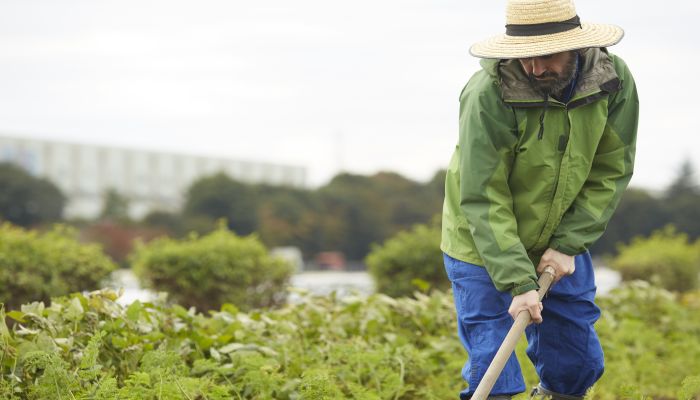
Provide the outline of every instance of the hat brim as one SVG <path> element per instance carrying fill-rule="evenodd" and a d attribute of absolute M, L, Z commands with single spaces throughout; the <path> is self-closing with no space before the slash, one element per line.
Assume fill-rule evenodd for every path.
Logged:
<path fill-rule="evenodd" d="M 470 49 L 470 54 L 482 58 L 509 59 L 533 57 L 557 53 L 565 51 L 593 47 L 607 47 L 618 43 L 624 35 L 624 31 L 616 25 L 602 24 L 582 23 L 581 28 L 577 28 L 560 33 L 535 36 L 511 36 L 502 34 L 474 44 Z"/>

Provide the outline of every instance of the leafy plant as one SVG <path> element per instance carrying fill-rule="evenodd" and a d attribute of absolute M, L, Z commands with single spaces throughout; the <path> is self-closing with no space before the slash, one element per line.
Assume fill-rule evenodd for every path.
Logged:
<path fill-rule="evenodd" d="M 425 225 L 416 225 L 409 231 L 402 232 L 384 242 L 382 246 L 374 246 L 366 261 L 370 273 L 375 280 L 378 291 L 395 297 L 411 295 L 415 290 L 426 291 L 430 288 L 446 289 L 450 284 L 445 274 L 440 247 L 440 231 L 438 227 Z"/>
<path fill-rule="evenodd" d="M 35 302 L 7 312 L 0 308 L 0 399 L 167 399 L 378 399 L 405 400 L 453 398 L 464 386 L 460 372 L 466 356 L 458 340 L 452 295 L 437 290 L 429 296 L 418 293 L 415 298 L 394 299 L 379 293 L 366 298 L 302 295 L 300 303 L 273 310 L 244 313 L 229 303 L 205 315 L 166 302 L 163 296 L 152 303 L 135 302 L 126 307 L 115 302 L 118 294 L 109 290 L 79 294 L 54 299 L 49 306 Z M 697 398 L 700 369 L 700 347 L 696 346 L 700 330 L 700 292 L 676 295 L 643 282 L 634 282 L 613 291 L 608 297 L 599 299 L 604 314 L 597 327 L 606 355 L 606 373 L 587 395 L 588 399 Z M 528 386 L 537 383 L 535 372 L 524 354 L 524 339 L 517 350 Z M 6 316 L 18 322 L 10 330 L 4 323 Z"/>
<path fill-rule="evenodd" d="M 147 244 L 139 244 L 131 260 L 134 271 L 146 285 L 160 291 L 167 291 L 173 300 L 186 306 L 194 306 L 201 310 L 217 309 L 222 303 L 232 303 L 244 310 L 253 308 L 279 306 L 284 303 L 286 296 L 285 288 L 293 270 L 285 261 L 270 256 L 265 248 L 255 236 L 239 237 L 222 225 L 219 229 L 200 238 L 195 235 L 183 240 L 164 238 L 157 239 Z"/>
<path fill-rule="evenodd" d="M 98 245 L 78 243 L 76 230 L 59 224 L 45 233 L 27 230 L 4 223 L 0 228 L 0 302 L 4 302 L 9 307 L 17 307 L 23 303 L 33 301 L 47 301 L 53 296 L 63 295 L 76 291 L 93 289 L 117 267 L 104 253 Z"/>
<path fill-rule="evenodd" d="M 689 293 L 682 297 L 643 281 L 635 281 L 614 290 L 607 296 L 599 299 L 599 304 L 604 313 L 596 326 L 605 354 L 605 373 L 595 388 L 593 398 L 608 399 L 653 397 L 658 398 L 675 398 L 680 388 L 685 388 L 685 393 L 691 393 L 697 380 L 689 377 L 700 375 L 700 348 L 696 339 L 700 336 L 700 302 L 696 301 L 700 292 Z"/>
<path fill-rule="evenodd" d="M 697 288 L 700 275 L 700 240 L 690 244 L 686 234 L 678 233 L 670 226 L 663 230 L 657 231 L 647 238 L 638 237 L 633 240 L 631 244 L 620 246 L 618 256 L 612 259 L 611 266 L 620 271 L 623 280 L 632 280 L 639 279 L 651 282 L 669 290 L 684 292 Z"/>
<path fill-rule="evenodd" d="M 84 398 L 111 399 L 401 399 L 441 399 L 449 397 L 459 390 L 460 344 L 453 338 L 452 297 L 442 293 L 429 297 L 396 300 L 383 295 L 375 295 L 368 298 L 302 297 L 303 303 L 272 311 L 243 313 L 229 303 L 206 316 L 176 305 L 167 306 L 163 297 L 152 303 L 136 302 L 127 307 L 116 304 L 116 292 L 105 290 L 86 295 L 78 294 L 56 299 L 48 307 L 41 303 L 32 303 L 7 313 L 9 317 L 19 322 L 10 330 L 0 322 L 2 357 L 0 361 L 0 397 L 9 399 Z M 5 314 L 0 310 L 0 320 L 4 322 Z"/>

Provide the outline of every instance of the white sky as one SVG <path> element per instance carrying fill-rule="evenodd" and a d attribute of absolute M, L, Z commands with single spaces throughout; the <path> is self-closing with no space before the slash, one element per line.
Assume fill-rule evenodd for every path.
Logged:
<path fill-rule="evenodd" d="M 458 93 L 478 67 L 478 60 L 468 55 L 469 44 L 503 31 L 505 0 L 460 1 L 454 0 L 261 0 L 257 1 L 109 0 L 1 0 L 0 5 L 0 134 L 35 137 L 239 158 L 307 166 L 311 185 L 323 184 L 341 169 L 364 174 L 388 169 L 418 180 L 428 180 L 438 168 L 445 168 L 457 139 Z M 635 76 L 642 104 L 634 185 L 661 190 L 674 177 L 682 160 L 689 157 L 700 170 L 700 125 L 698 113 L 700 84 L 693 67 L 700 64 L 700 47 L 695 29 L 700 12 L 700 2 L 677 0 L 659 2 L 578 0 L 577 9 L 583 21 L 618 24 L 626 30 L 626 38 L 610 50 L 625 58 Z"/>

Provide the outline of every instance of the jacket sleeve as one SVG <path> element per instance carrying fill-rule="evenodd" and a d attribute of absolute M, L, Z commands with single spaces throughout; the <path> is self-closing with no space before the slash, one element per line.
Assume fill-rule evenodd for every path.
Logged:
<path fill-rule="evenodd" d="M 490 81 L 492 86 L 484 90 L 469 90 L 469 84 L 462 94 L 460 101 L 460 167 L 460 209 L 467 220 L 472 237 L 486 269 L 496 288 L 500 291 L 509 291 L 514 296 L 538 288 L 535 269 L 518 234 L 516 219 L 513 210 L 513 201 L 508 183 L 517 140 L 515 117 L 510 109 L 501 101 L 500 96 L 488 91 L 496 89 Z"/>
<path fill-rule="evenodd" d="M 582 189 L 562 218 L 550 241 L 549 247 L 566 254 L 575 255 L 584 252 L 602 235 L 632 176 L 633 170 L 639 111 L 639 102 L 634 81 L 629 71 L 622 61 L 618 59 L 618 76 L 621 81 L 622 89 L 610 96 L 608 107 L 608 120 L 594 157 L 590 173 Z"/>

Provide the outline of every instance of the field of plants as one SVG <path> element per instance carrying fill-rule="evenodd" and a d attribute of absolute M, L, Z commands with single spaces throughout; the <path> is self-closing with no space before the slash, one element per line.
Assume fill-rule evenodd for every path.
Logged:
<path fill-rule="evenodd" d="M 452 399 L 463 386 L 459 374 L 465 355 L 457 339 L 451 293 L 443 292 L 398 299 L 379 294 L 364 298 L 315 297 L 307 295 L 302 303 L 274 310 L 242 312 L 230 303 L 204 314 L 159 300 L 152 303 L 134 303 L 125 308 L 115 302 L 118 294 L 108 289 L 91 293 L 55 298 L 50 304 L 30 303 L 17 310 L 2 310 L 0 328 L 1 365 L 0 392 L 1 399 L 410 399 Z M 588 395 L 589 399 L 700 398 L 700 292 L 691 292 L 680 296 L 638 281 L 619 288 L 600 301 L 604 314 L 598 325 L 607 360 L 605 376 Z M 524 342 L 518 348 L 528 384 L 535 384 L 534 370 L 523 355 Z"/>
<path fill-rule="evenodd" d="M 366 261 L 381 293 L 365 297 L 316 296 L 297 292 L 295 304 L 286 304 L 291 267 L 270 254 L 255 235 L 240 237 L 223 226 L 205 236 L 192 235 L 184 239 L 163 238 L 138 246 L 129 259 L 135 272 L 151 290 L 172 294 L 148 303 L 135 302 L 125 307 L 116 301 L 120 294 L 108 289 L 90 292 L 115 266 L 96 245 L 79 243 L 75 230 L 60 225 L 44 232 L 29 231 L 6 224 L 0 226 L 0 328 L 0 399 L 132 400 L 205 399 L 313 400 L 332 399 L 382 400 L 455 399 L 464 385 L 459 373 L 467 356 L 458 341 L 453 300 L 439 259 L 439 231 L 435 226 L 417 227 L 375 247 Z M 597 326 L 606 357 L 606 374 L 588 394 L 588 399 L 700 399 L 700 294 L 697 277 L 700 267 L 700 241 L 689 242 L 687 236 L 668 229 L 622 247 L 611 265 L 630 281 L 597 301 L 604 312 Z M 524 354 L 524 339 L 517 349 L 528 386 L 536 385 L 537 375 Z"/>

